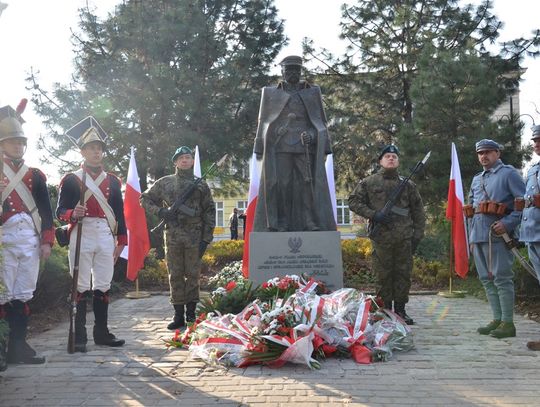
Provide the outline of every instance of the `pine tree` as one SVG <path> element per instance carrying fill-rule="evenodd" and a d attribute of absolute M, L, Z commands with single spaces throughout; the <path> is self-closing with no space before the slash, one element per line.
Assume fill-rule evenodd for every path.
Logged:
<path fill-rule="evenodd" d="M 421 86 L 425 89 L 431 86 L 451 86 L 440 77 L 443 62 L 450 58 L 456 75 L 464 75 L 478 85 L 471 93 L 488 91 L 479 83 L 485 79 L 493 86 L 493 101 L 481 96 L 481 103 L 473 98 L 456 100 L 454 108 L 466 114 L 455 118 L 456 122 L 467 121 L 465 132 L 473 138 L 481 134 L 509 135 L 513 138 L 510 145 L 519 146 L 519 133 L 501 123 L 493 124 L 490 117 L 494 109 L 511 89 L 503 75 L 513 71 L 516 82 L 521 73 L 516 67 L 520 57 L 526 54 L 535 56 L 538 46 L 538 31 L 529 39 L 518 39 L 502 45 L 491 57 L 484 48 L 497 40 L 502 23 L 492 13 L 492 1 L 485 0 L 479 6 L 463 5 L 456 0 L 357 0 L 354 4 L 342 6 L 341 37 L 349 43 L 345 56 L 337 57 L 325 50 L 317 51 L 309 41 L 304 43 L 305 54 L 325 63 L 325 68 L 318 72 L 328 78 L 321 81 L 328 87 L 326 100 L 335 114 L 332 128 L 341 180 L 346 182 L 365 175 L 373 166 L 379 147 L 392 142 L 399 145 L 406 154 L 402 167 L 405 173 L 409 164 L 422 158 L 431 146 L 446 148 L 445 154 L 433 154 L 429 165 L 442 168 L 449 162 L 449 143 L 456 135 L 448 132 L 454 125 L 442 120 L 436 123 L 427 119 L 432 109 L 434 117 L 438 115 L 437 109 L 447 109 L 449 101 L 446 105 L 432 93 L 430 103 L 441 101 L 440 105 L 431 105 L 418 93 L 414 94 L 412 90 Z M 442 188 L 428 191 L 436 194 L 433 199 L 444 199 Z M 522 153 L 518 149 L 512 161 L 519 162 Z M 451 125 L 442 133 L 437 127 Z M 456 81 L 456 86 L 467 86 Z M 420 75 L 422 84 L 416 84 Z M 434 62 L 421 64 L 421 60 Z M 488 78 L 481 77 L 488 72 Z"/>
<path fill-rule="evenodd" d="M 34 76 L 35 95 L 33 99 L 39 113 L 49 125 L 51 131 L 44 143 L 53 156 L 62 157 L 70 147 L 61 132 L 86 115 L 93 114 L 110 134 L 109 159 L 124 169 L 130 145 L 137 146 L 142 188 L 146 186 L 146 175 L 156 179 L 171 170 L 170 158 L 175 148 L 181 145 L 199 145 L 206 159 L 215 160 L 228 151 L 238 160 L 250 156 L 261 88 L 268 82 L 267 71 L 284 43 L 283 25 L 271 0 L 125 0 L 104 21 L 100 21 L 90 9 L 81 10 L 80 30 L 72 36 L 76 48 L 73 84 L 56 86 L 52 93 L 41 90 Z M 51 146 L 50 137 L 57 143 Z"/>

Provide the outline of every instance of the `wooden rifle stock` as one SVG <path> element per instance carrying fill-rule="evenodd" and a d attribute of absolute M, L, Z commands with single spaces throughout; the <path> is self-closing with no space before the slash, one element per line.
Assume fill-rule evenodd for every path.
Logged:
<path fill-rule="evenodd" d="M 72 285 L 70 307 L 70 321 L 68 341 L 68 353 L 72 355 L 75 351 L 75 322 L 77 311 L 79 266 L 80 260 L 80 253 L 82 234 L 82 223 L 80 218 L 78 221 L 77 230 L 75 252 L 73 266 Z M 79 204 L 84 206 L 84 197 L 86 190 L 86 172 L 83 167 L 82 181 Z"/>

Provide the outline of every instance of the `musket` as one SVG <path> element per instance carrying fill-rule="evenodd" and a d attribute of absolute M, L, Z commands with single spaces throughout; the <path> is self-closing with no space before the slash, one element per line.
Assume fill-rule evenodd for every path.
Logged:
<path fill-rule="evenodd" d="M 502 237 L 504 241 L 507 248 L 512 252 L 524 269 L 536 279 L 538 280 L 538 277 L 533 267 L 518 250 L 516 240 L 511 238 L 507 232 L 497 236 Z"/>
<path fill-rule="evenodd" d="M 70 321 L 68 341 L 68 353 L 72 355 L 75 351 L 75 322 L 77 311 L 78 289 L 78 282 L 80 258 L 80 254 L 82 235 L 82 219 L 79 219 L 78 221 L 76 238 L 72 280 L 70 308 Z M 84 206 L 84 196 L 86 192 L 86 172 L 83 167 L 82 182 L 80 192 L 80 197 L 79 204 Z"/>
<path fill-rule="evenodd" d="M 390 214 L 390 212 L 395 212 L 400 214 L 396 207 L 394 208 L 402 193 L 405 189 L 410 179 L 423 168 L 431 155 L 431 151 L 429 151 L 422 160 L 417 163 L 411 172 L 408 177 L 404 178 L 397 187 L 393 190 L 391 195 L 389 199 L 381 211 L 385 216 Z M 373 238 L 378 232 L 380 227 L 380 223 L 375 223 L 372 221 L 370 229 L 368 235 L 369 238 Z"/>
<path fill-rule="evenodd" d="M 213 163 L 207 170 L 200 178 L 197 177 L 194 182 L 187 187 L 173 204 L 167 209 L 171 212 L 175 214 L 181 212 L 191 217 L 195 216 L 195 210 L 185 205 L 185 203 L 193 193 L 196 189 L 199 184 L 207 177 L 213 173 L 215 169 L 222 166 L 225 161 L 227 157 L 227 153 L 218 161 Z M 167 221 L 164 218 L 157 226 L 151 229 L 151 233 L 159 231 L 164 227 Z"/>

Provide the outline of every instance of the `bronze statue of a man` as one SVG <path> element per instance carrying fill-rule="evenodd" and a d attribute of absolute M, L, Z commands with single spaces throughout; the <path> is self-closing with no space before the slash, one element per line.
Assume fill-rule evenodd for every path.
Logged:
<path fill-rule="evenodd" d="M 320 88 L 300 80 L 302 64 L 302 59 L 298 56 L 288 56 L 281 63 L 283 80 L 276 86 L 265 87 L 262 91 L 258 128 L 255 140 L 254 151 L 258 158 L 263 160 L 260 186 L 254 220 L 253 231 L 322 231 L 337 230 L 325 170 L 325 159 L 327 154 L 331 153 L 330 141 L 327 129 Z"/>

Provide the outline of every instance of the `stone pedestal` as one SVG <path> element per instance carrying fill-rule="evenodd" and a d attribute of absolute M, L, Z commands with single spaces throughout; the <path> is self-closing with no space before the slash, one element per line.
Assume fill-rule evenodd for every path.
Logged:
<path fill-rule="evenodd" d="M 335 290 L 343 287 L 343 274 L 340 238 L 340 232 L 326 231 L 324 232 L 251 232 L 250 237 L 250 249 L 249 261 L 250 279 L 257 285 L 275 277 L 294 274 L 299 275 L 304 274 L 317 280 L 323 281 L 329 289 Z"/>

